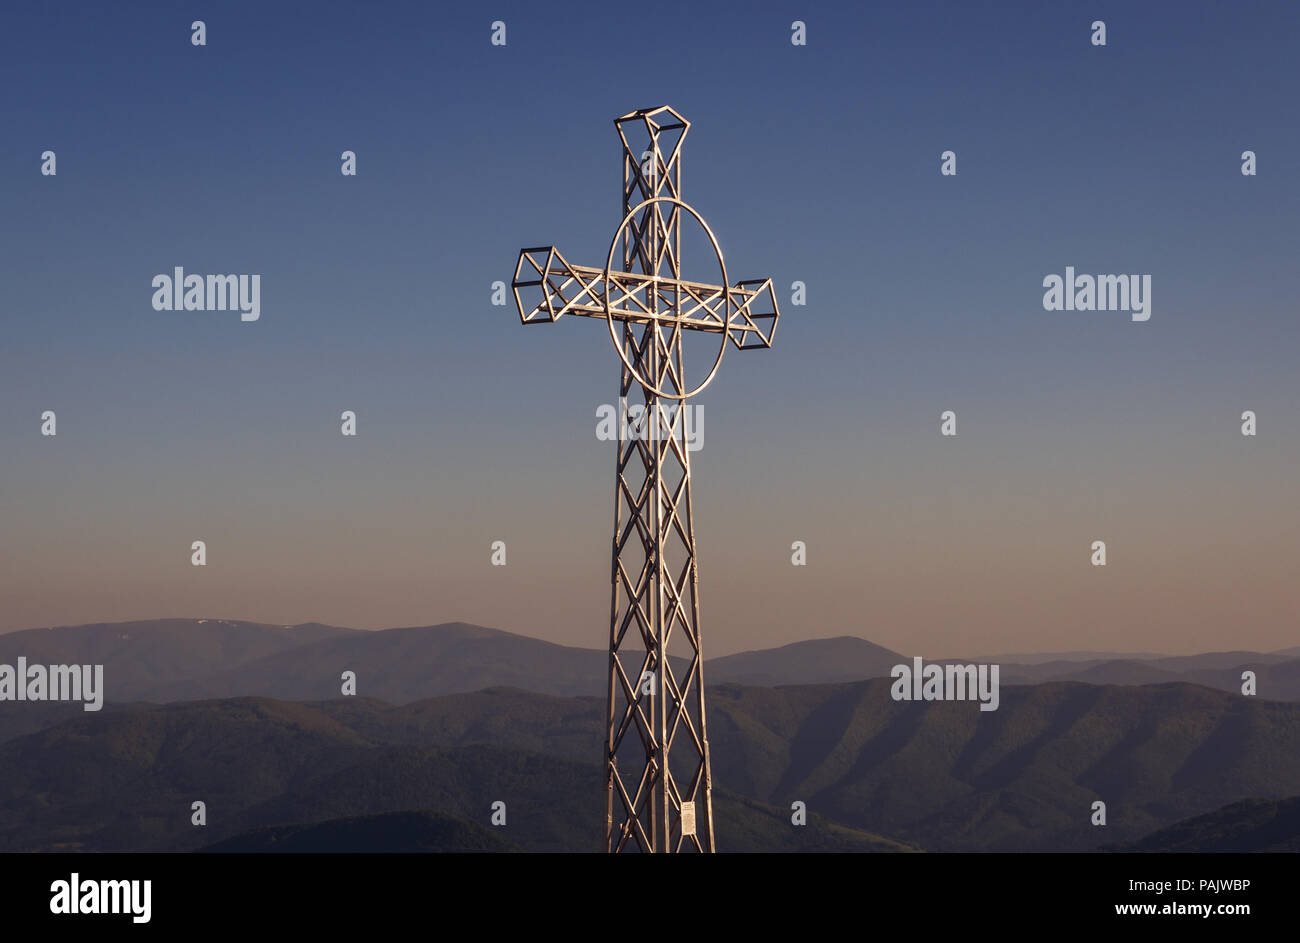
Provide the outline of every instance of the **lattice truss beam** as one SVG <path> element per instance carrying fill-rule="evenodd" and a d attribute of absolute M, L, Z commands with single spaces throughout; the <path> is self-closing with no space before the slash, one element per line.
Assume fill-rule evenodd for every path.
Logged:
<path fill-rule="evenodd" d="M 693 524 L 689 450 L 686 446 L 685 412 L 660 398 L 643 395 L 645 415 L 659 424 L 658 435 L 621 441 L 616 479 L 618 518 L 614 540 L 613 597 L 608 785 L 612 792 L 607 838 L 609 850 L 713 851 L 711 792 L 703 708 L 702 659 L 699 634 L 698 575 Z M 677 386 L 681 349 L 664 343 L 664 335 L 652 325 L 638 332 L 629 326 L 624 336 L 636 365 L 659 386 Z M 626 397 L 637 394 L 637 385 L 626 375 L 620 392 Z M 683 828 L 683 804 L 694 812 L 695 828 Z M 676 644 L 676 664 L 667 655 Z"/>
<path fill-rule="evenodd" d="M 778 312 L 771 278 L 739 281 L 729 288 L 679 279 L 669 279 L 642 273 L 612 271 L 570 264 L 554 246 L 528 248 L 521 251 L 512 285 L 521 319 L 524 324 L 553 322 L 566 314 L 602 319 L 608 317 L 642 325 L 653 321 L 714 334 L 725 332 L 738 349 L 770 347 Z M 646 209 L 647 215 L 661 216 L 662 203 Z"/>

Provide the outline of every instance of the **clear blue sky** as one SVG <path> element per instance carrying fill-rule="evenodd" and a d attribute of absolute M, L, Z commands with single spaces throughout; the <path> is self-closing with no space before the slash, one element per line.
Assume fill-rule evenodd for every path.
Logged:
<path fill-rule="evenodd" d="M 858 634 L 910 653 L 1079 648 L 1188 649 L 1294 644 L 1295 465 L 1300 449 L 1295 278 L 1300 240 L 1300 143 L 1296 120 L 1300 6 L 1292 3 L 568 4 L 45 4 L 4 11 L 0 32 L 0 245 L 5 287 L 0 378 L 0 628 L 170 615 L 380 626 L 460 618 L 572 643 L 604 644 L 613 447 L 594 439 L 595 408 L 614 399 L 618 367 L 603 326 L 577 318 L 527 330 L 489 300 L 491 282 L 510 277 L 519 246 L 555 244 L 574 262 L 601 263 L 619 214 L 619 145 L 610 119 L 637 107 L 671 103 L 694 123 L 685 147 L 685 193 L 719 235 L 732 276 L 806 282 L 808 306 L 786 307 L 773 350 L 728 357 L 705 396 L 705 448 L 695 456 L 707 649 L 712 654 L 824 635 Z M 1122 313 L 1044 312 L 1041 279 L 1065 269 L 1152 274 L 1153 318 L 1135 325 Z M 262 274 L 262 317 L 152 310 L 151 277 L 172 271 Z M 1112 541 L 1106 584 L 1086 562 L 1089 542 Z M 1243 408 L 1260 414 L 1261 436 L 1246 443 L 1236 431 Z M 959 438 L 939 440 L 938 414 L 958 411 Z M 209 540 L 207 570 L 189 567 L 189 542 Z M 492 539 L 508 541 L 510 565 L 487 566 Z M 359 413 L 358 439 L 338 435 L 341 410 Z M 793 539 L 809 542 L 809 567 L 789 566 Z M 37 435 L 44 409 L 60 416 L 56 440 Z M 358 177 L 340 176 L 339 153 L 357 152 Z M 1089 44 L 1092 20 L 1107 21 L 1108 46 Z M 1239 174 L 1244 149 L 1258 153 L 1259 176 Z M 207 47 L 190 45 L 191 20 L 206 21 Z M 489 45 L 492 20 L 507 22 L 507 46 Z M 958 153 L 958 176 L 938 174 L 945 149 Z M 57 152 L 58 176 L 38 174 L 45 149 Z M 794 19 L 807 22 L 808 46 L 790 45 Z"/>

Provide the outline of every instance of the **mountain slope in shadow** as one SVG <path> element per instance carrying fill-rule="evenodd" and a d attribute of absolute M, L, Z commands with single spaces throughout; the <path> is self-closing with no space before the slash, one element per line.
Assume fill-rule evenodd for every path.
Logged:
<path fill-rule="evenodd" d="M 1300 852 L 1300 796 L 1282 800 L 1249 799 L 1229 805 L 1213 812 L 1174 824 L 1134 842 L 1108 847 L 1104 850 L 1123 852 L 1184 853 Z"/>
<path fill-rule="evenodd" d="M 1300 787 L 1300 705 L 1265 701 L 1180 683 L 1138 687 L 1061 684 L 1003 688 L 999 710 L 982 713 L 973 702 L 894 702 L 887 679 L 863 683 L 771 689 L 714 685 L 708 706 L 715 782 L 778 806 L 798 799 L 837 822 L 898 838 L 932 850 L 1084 850 L 1107 840 L 1137 838 L 1159 827 L 1245 797 L 1293 795 Z M 1090 825 L 1091 803 L 1106 801 L 1110 822 L 1104 834 Z"/>
<path fill-rule="evenodd" d="M 486 828 L 495 801 L 506 802 L 507 825 L 491 834 L 528 851 L 593 851 L 599 848 L 603 773 L 586 749 L 581 761 L 473 740 L 487 731 L 510 728 L 510 712 L 537 700 L 535 715 L 550 711 L 560 730 L 574 717 L 587 719 L 588 746 L 599 747 L 596 699 L 579 702 L 509 691 L 450 706 L 439 722 L 410 723 L 420 705 L 397 708 L 374 700 L 348 699 L 317 705 L 259 699 L 190 702 L 86 716 L 0 746 L 0 766 L 11 773 L 0 780 L 0 851 L 187 851 L 256 832 L 263 843 L 276 836 L 265 828 L 309 825 L 399 811 L 429 810 Z M 908 845 L 810 815 L 807 826 L 792 826 L 789 813 L 715 789 L 715 814 L 725 851 L 819 850 L 908 851 Z M 508 706 L 504 716 L 477 726 L 464 721 L 494 704 Z M 382 835 L 363 836 L 380 825 L 354 825 L 351 841 L 383 842 Z M 198 799 L 207 805 L 207 825 L 191 825 L 191 804 Z"/>
<path fill-rule="evenodd" d="M 202 853 L 478 853 L 519 851 L 516 846 L 495 834 L 488 828 L 436 812 L 418 811 L 399 811 L 311 824 L 266 827 L 199 849 Z"/>
<path fill-rule="evenodd" d="M 729 812 L 727 803 L 748 801 L 772 810 L 754 839 L 762 847 L 825 846 L 828 831 L 815 821 L 929 850 L 1081 850 L 1126 841 L 1242 799 L 1292 796 L 1300 790 L 1300 705 L 1244 697 L 1181 683 L 1134 688 L 1062 684 L 1003 688 L 999 710 L 982 713 L 975 702 L 895 702 L 887 679 L 849 684 L 760 688 L 721 684 L 711 687 L 708 709 L 720 845 L 738 851 L 746 828 L 763 824 L 752 808 Z M 146 706 L 80 717 L 0 746 L 0 850 L 189 850 L 255 829 L 423 808 L 486 825 L 494 800 L 508 803 L 506 840 L 530 850 L 586 850 L 597 846 L 605 701 L 498 689 L 395 706 L 363 697 L 304 704 L 256 698 Z M 1106 801 L 1109 824 L 1103 831 L 1089 825 L 1091 803 Z M 208 803 L 208 827 L 190 826 L 190 805 L 197 799 Z M 789 809 L 803 801 L 811 817 L 806 830 L 791 825 Z"/>

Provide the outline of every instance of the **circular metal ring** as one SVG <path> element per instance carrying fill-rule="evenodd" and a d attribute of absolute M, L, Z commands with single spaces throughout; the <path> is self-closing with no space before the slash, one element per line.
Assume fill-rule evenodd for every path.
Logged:
<path fill-rule="evenodd" d="M 725 263 L 717 239 L 699 213 L 683 201 L 670 197 L 655 197 L 644 201 L 629 212 L 616 231 L 609 252 L 603 278 L 604 312 L 612 342 L 625 367 L 645 390 L 657 396 L 678 400 L 684 400 L 698 393 L 710 383 L 717 372 L 727 345 L 732 314 L 732 303 Z M 630 361 L 614 329 L 614 320 L 611 316 L 610 283 L 614 254 L 625 229 L 638 213 L 655 203 L 669 203 L 690 213 L 700 225 L 710 240 L 722 272 L 722 288 L 724 304 L 724 319 L 719 352 L 708 375 L 698 386 L 686 393 L 673 393 L 661 390 L 645 378 Z M 658 331 L 658 319 L 649 314 L 653 325 Z"/>

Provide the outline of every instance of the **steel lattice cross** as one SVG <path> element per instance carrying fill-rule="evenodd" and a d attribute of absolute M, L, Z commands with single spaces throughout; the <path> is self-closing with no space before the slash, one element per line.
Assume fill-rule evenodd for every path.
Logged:
<path fill-rule="evenodd" d="M 770 347 L 779 314 L 770 278 L 729 284 L 721 249 L 702 217 L 681 199 L 681 146 L 690 123 L 670 107 L 638 110 L 614 120 L 623 146 L 623 219 L 615 234 L 604 269 L 572 265 L 552 246 L 521 250 L 512 286 L 523 324 L 552 322 L 566 314 L 605 319 L 621 364 L 620 403 L 624 413 L 635 386 L 651 435 L 639 434 L 620 421 L 612 563 L 606 758 L 605 851 L 715 851 L 699 622 L 698 580 L 689 456 L 682 403 L 713 380 L 729 341 L 741 350 Z M 681 278 L 683 213 L 693 217 L 707 235 L 722 273 L 719 285 L 688 281 Z M 689 390 L 684 379 L 682 341 L 685 330 L 719 334 L 719 351 L 705 380 Z"/>

